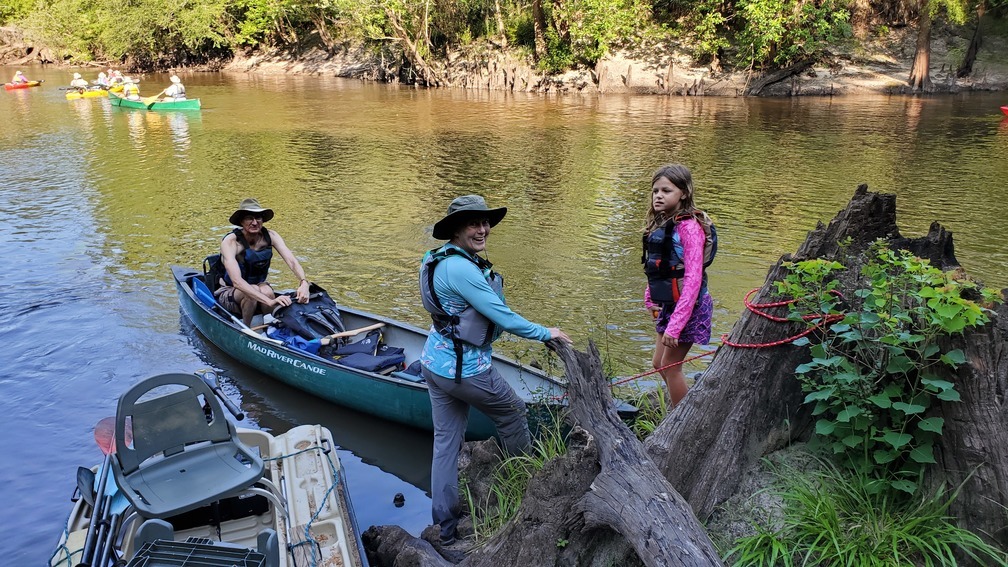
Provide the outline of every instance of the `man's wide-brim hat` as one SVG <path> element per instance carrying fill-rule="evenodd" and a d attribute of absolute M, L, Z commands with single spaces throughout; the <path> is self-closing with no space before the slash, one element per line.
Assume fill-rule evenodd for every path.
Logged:
<path fill-rule="evenodd" d="M 238 209 L 230 216 L 229 221 L 234 225 L 240 226 L 244 216 L 251 214 L 261 214 L 264 223 L 270 220 L 274 217 L 274 210 L 262 207 L 255 198 L 245 198 L 240 204 Z"/>
<path fill-rule="evenodd" d="M 488 208 L 483 197 L 478 195 L 466 195 L 455 198 L 448 207 L 447 215 L 434 225 L 432 233 L 435 238 L 441 240 L 450 240 L 454 235 L 459 225 L 472 219 L 484 217 L 488 219 L 491 227 L 495 226 L 503 219 L 507 212 L 507 207 L 493 208 Z"/>

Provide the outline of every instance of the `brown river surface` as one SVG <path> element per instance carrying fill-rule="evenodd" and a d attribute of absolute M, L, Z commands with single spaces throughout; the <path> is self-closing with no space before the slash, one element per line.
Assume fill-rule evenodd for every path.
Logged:
<path fill-rule="evenodd" d="M 590 338 L 598 344 L 612 373 L 626 376 L 649 369 L 654 327 L 642 307 L 641 232 L 652 170 L 666 162 L 680 161 L 693 169 L 698 203 L 717 221 L 720 254 L 709 270 L 717 337 L 733 328 L 747 291 L 762 284 L 769 265 L 801 244 L 807 232 L 843 208 L 859 183 L 898 195 L 898 222 L 904 235 L 921 236 L 936 219 L 954 233 L 957 258 L 970 274 L 997 288 L 1008 286 L 1008 126 L 998 110 L 1008 95 L 991 93 L 922 98 L 895 96 L 783 99 L 690 98 L 645 96 L 548 96 L 408 88 L 308 76 L 281 77 L 235 74 L 183 75 L 190 96 L 202 99 L 202 112 L 146 112 L 111 107 L 107 99 L 66 100 L 59 87 L 70 83 L 70 69 L 25 68 L 28 77 L 47 81 L 39 88 L 0 93 L 0 202 L 4 284 L 0 289 L 0 424 L 4 465 L 0 470 L 0 523 L 8 530 L 0 545 L 6 565 L 38 565 L 47 562 L 70 509 L 76 467 L 102 461 L 91 431 L 98 420 L 114 414 L 117 397 L 139 378 L 213 366 L 248 415 L 242 424 L 281 432 L 301 423 L 322 423 L 333 431 L 362 530 L 373 524 L 399 524 L 417 535 L 429 521 L 430 435 L 370 418 L 309 397 L 237 363 L 207 343 L 181 315 L 169 269 L 172 264 L 198 265 L 229 229 L 227 218 L 242 198 L 252 195 L 277 212 L 269 226 L 281 234 L 314 280 L 342 304 L 421 325 L 427 321 L 416 290 L 421 253 L 439 244 L 429 233 L 453 196 L 477 192 L 510 212 L 489 238 L 489 258 L 507 278 L 509 304 L 535 322 L 563 327 L 583 349 Z M 499 349 L 522 358 L 542 356 L 539 346 L 522 340 L 503 340 Z M 141 95 L 152 95 L 169 84 L 166 74 L 142 77 Z M 272 279 L 281 289 L 297 284 L 289 271 L 275 269 Z M 396 492 L 405 493 L 405 507 L 391 504 Z M 5 81 L 16 70 L 0 67 Z"/>

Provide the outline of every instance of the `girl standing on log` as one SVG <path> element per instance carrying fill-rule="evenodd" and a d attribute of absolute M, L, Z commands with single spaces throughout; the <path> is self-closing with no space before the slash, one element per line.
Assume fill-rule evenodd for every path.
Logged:
<path fill-rule="evenodd" d="M 680 402 L 688 390 L 681 364 L 694 343 L 709 344 L 713 310 L 713 301 L 707 290 L 706 265 L 716 249 L 716 238 L 710 218 L 694 206 L 694 188 L 690 170 L 679 163 L 661 167 L 653 174 L 651 202 L 646 219 L 642 262 L 649 282 L 645 292 L 645 303 L 655 318 L 657 337 L 653 365 L 663 377 L 673 406 Z"/>

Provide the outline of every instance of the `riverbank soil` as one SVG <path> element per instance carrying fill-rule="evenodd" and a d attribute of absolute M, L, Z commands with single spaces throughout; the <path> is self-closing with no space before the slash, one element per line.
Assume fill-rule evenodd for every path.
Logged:
<path fill-rule="evenodd" d="M 720 558 L 710 556 L 714 537 L 733 540 L 746 525 L 725 516 L 725 507 L 739 507 L 768 476 L 759 470 L 763 458 L 809 438 L 815 422 L 794 368 L 809 360 L 809 346 L 790 343 L 796 328 L 747 311 L 733 327 L 732 338 L 757 337 L 760 343 L 778 343 L 770 348 L 721 348 L 700 381 L 642 445 L 617 417 L 597 352 L 591 343 L 586 354 L 559 345 L 569 384 L 570 410 L 577 424 L 568 453 L 550 462 L 531 479 L 516 517 L 491 539 L 446 550 L 435 543 L 437 531 L 428 529 L 423 540 L 406 535 L 396 526 L 373 526 L 363 537 L 372 565 L 441 565 L 447 562 L 473 567 L 505 565 L 720 565 Z M 992 309 L 988 325 L 943 339 L 942 351 L 962 350 L 964 362 L 955 369 L 933 368 L 937 379 L 955 384 L 959 400 L 942 402 L 929 411 L 945 420 L 940 439 L 935 441 L 934 461 L 926 472 L 925 483 L 931 491 L 941 485 L 961 488 L 948 511 L 958 524 L 1002 548 L 1008 547 L 1008 532 L 1004 528 L 1008 480 L 1008 412 L 1003 411 L 1002 394 L 1008 386 L 1008 307 L 1003 303 Z M 758 304 L 777 300 L 776 283 L 789 273 L 784 263 L 817 258 L 842 261 L 846 267 L 838 277 L 845 292 L 856 289 L 862 266 L 872 254 L 873 243 L 882 238 L 893 250 L 906 250 L 942 270 L 960 269 L 953 253 L 952 235 L 936 222 L 924 237 L 903 238 L 896 224 L 896 195 L 869 192 L 862 184 L 849 203 L 827 226 L 818 225 L 793 255 L 784 256 L 770 269 L 765 283 L 752 300 Z M 471 486 L 484 486 L 479 467 L 464 469 Z M 709 536 L 699 522 L 722 531 Z"/>
<path fill-rule="evenodd" d="M 670 41 L 645 42 L 636 47 L 617 50 L 602 58 L 593 69 L 574 70 L 558 75 L 546 75 L 536 70 L 531 60 L 520 52 L 478 47 L 450 54 L 441 69 L 444 86 L 454 88 L 549 93 L 619 93 L 702 96 L 740 96 L 766 75 L 751 70 L 716 72 L 694 60 L 687 46 Z M 909 78 L 915 52 L 916 30 L 907 26 L 876 37 L 834 45 L 825 56 L 800 72 L 760 88 L 760 96 L 833 96 L 875 93 L 894 94 L 910 92 Z M 267 73 L 304 73 L 395 82 L 409 78 L 400 52 L 391 46 L 377 50 L 354 46 L 327 52 L 317 49 L 298 54 L 257 52 L 240 55 L 224 67 L 229 70 Z M 931 77 L 936 94 L 975 90 L 1008 90 L 1008 34 L 987 32 L 970 76 L 955 77 L 973 34 L 972 28 L 946 25 L 935 28 L 931 44 Z"/>
<path fill-rule="evenodd" d="M 858 40 L 852 38 L 831 46 L 824 55 L 778 80 L 756 70 L 714 70 L 692 58 L 690 46 L 673 40 L 645 40 L 634 46 L 614 50 L 592 67 L 550 76 L 538 71 L 527 52 L 500 48 L 490 44 L 477 44 L 449 53 L 444 60 L 431 62 L 432 69 L 436 67 L 441 87 L 547 93 L 619 93 L 702 96 L 739 96 L 748 91 L 762 96 L 841 95 L 876 93 L 893 94 L 910 92 L 909 78 L 915 52 L 916 29 L 911 27 L 884 30 L 879 35 Z M 415 77 L 400 48 L 394 42 L 375 44 L 346 44 L 332 49 L 312 48 L 301 50 L 247 50 L 226 61 L 216 61 L 194 68 L 213 71 L 224 70 L 270 74 L 307 74 L 386 82 L 412 82 Z M 1008 90 L 1008 23 L 987 19 L 983 27 L 983 41 L 969 77 L 955 77 L 974 33 L 973 27 L 937 24 L 932 31 L 930 69 L 935 93 L 946 93 L 973 90 Z M 15 65 L 34 63 L 61 64 L 52 50 L 26 41 L 18 28 L 0 28 L 0 64 Z"/>

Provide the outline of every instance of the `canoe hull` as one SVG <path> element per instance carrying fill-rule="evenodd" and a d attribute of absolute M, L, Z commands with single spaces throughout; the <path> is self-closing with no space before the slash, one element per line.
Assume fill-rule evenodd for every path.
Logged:
<path fill-rule="evenodd" d="M 30 81 L 26 83 L 20 83 L 16 84 L 12 83 L 5 83 L 4 86 L 5 90 L 14 90 L 23 89 L 40 86 L 43 81 Z"/>
<path fill-rule="evenodd" d="M 259 534 L 269 527 L 277 532 L 281 567 L 292 567 L 309 563 L 304 556 L 313 548 L 318 565 L 344 565 L 350 567 L 365 567 L 367 563 L 352 506 L 346 487 L 345 475 L 328 429 L 318 425 L 302 425 L 278 436 L 262 431 L 238 428 L 241 441 L 256 450 L 267 464 L 265 475 L 286 497 L 289 520 L 268 500 L 259 496 L 269 505 L 254 511 L 237 514 L 222 521 L 219 533 L 216 526 L 189 522 L 184 526 L 173 519 L 175 543 L 184 542 L 190 537 L 216 541 L 220 536 L 231 547 L 215 549 L 211 542 L 199 548 L 211 565 L 228 564 L 214 554 L 230 555 L 236 553 L 235 545 L 253 552 L 257 550 Z M 79 564 L 92 510 L 82 498 L 77 500 L 50 563 L 52 567 Z M 142 519 L 123 526 L 122 541 L 117 550 L 122 560 L 128 562 L 137 555 L 136 532 Z M 305 543 L 305 526 L 310 526 L 311 543 Z M 159 542 L 160 548 L 169 549 L 172 544 Z M 154 564 L 174 565 L 178 563 L 160 563 L 148 558 Z M 97 475 L 99 471 L 97 466 L 92 469 Z M 120 492 L 115 498 L 125 498 Z M 225 502 L 221 509 L 230 507 Z"/>
<path fill-rule="evenodd" d="M 155 102 L 149 105 L 141 101 L 130 100 L 118 95 L 113 92 L 109 96 L 113 106 L 118 106 L 124 108 L 147 110 L 197 110 L 201 109 L 201 104 L 200 99 L 190 99 L 178 101 L 169 101 Z"/>
<path fill-rule="evenodd" d="M 401 372 L 384 375 L 343 366 L 330 359 L 326 359 L 277 344 L 264 337 L 244 333 L 199 302 L 192 290 L 190 280 L 203 274 L 178 266 L 172 266 L 181 308 L 185 315 L 206 338 L 231 357 L 282 382 L 333 403 L 411 427 L 432 431 L 433 425 L 429 397 L 426 384 Z M 563 405 L 566 391 L 562 383 L 538 370 L 495 354 L 495 367 L 533 410 L 548 405 Z M 417 359 L 426 339 L 424 330 L 380 316 L 341 307 L 341 314 L 348 330 L 384 322 L 383 334 L 388 345 L 405 348 L 407 364 Z M 474 408 L 470 413 L 467 434 L 468 439 L 485 439 L 495 436 L 496 430 L 492 421 Z M 530 411 L 531 425 L 535 426 L 540 412 Z"/>
<path fill-rule="evenodd" d="M 90 98 L 109 97 L 109 91 L 102 89 L 86 90 L 83 93 L 75 91 L 67 92 L 65 96 L 67 100 L 72 100 L 84 98 Z"/>

